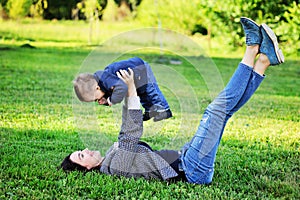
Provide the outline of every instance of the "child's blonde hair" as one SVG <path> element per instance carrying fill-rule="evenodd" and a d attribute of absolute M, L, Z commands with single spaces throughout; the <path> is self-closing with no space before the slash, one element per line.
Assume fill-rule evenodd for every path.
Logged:
<path fill-rule="evenodd" d="M 79 74 L 73 82 L 75 92 L 79 100 L 85 102 L 90 102 L 96 100 L 94 99 L 95 91 L 97 86 L 97 82 L 93 74 L 85 73 L 81 74 Z"/>

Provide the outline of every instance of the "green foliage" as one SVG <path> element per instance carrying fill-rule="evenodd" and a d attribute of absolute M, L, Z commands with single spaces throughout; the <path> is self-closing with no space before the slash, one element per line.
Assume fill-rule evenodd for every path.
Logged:
<path fill-rule="evenodd" d="M 78 7 L 83 14 L 84 12 L 85 17 L 88 19 L 95 18 L 93 19 L 98 19 L 102 13 L 102 12 L 106 5 L 106 1 L 96 0 L 87 0 L 82 2 L 81 2 L 77 4 L 77 9 Z"/>
<path fill-rule="evenodd" d="M 276 30 L 277 34 L 277 27 L 279 27 L 278 35 L 281 42 L 285 41 L 284 46 L 288 48 L 286 53 L 297 53 L 297 47 L 291 48 L 290 44 L 297 44 L 299 41 L 299 4 L 292 0 L 269 1 L 265 0 L 234 0 L 212 1 L 202 0 L 188 1 L 180 0 L 176 1 L 168 0 L 155 1 L 149 0 L 144 0 L 138 10 L 138 19 L 144 24 L 152 26 L 156 26 L 161 22 L 163 28 L 175 30 L 187 34 L 195 34 L 197 31 L 203 34 L 207 34 L 211 37 L 218 36 L 229 38 L 228 43 L 234 47 L 241 46 L 243 45 L 245 40 L 243 31 L 239 22 L 240 16 L 246 16 L 260 23 L 266 23 Z"/>
<path fill-rule="evenodd" d="M 5 6 L 6 5 L 8 0 L 0 0 L 0 4 L 3 6 Z"/>
<path fill-rule="evenodd" d="M 119 7 L 123 4 L 125 4 L 130 10 L 131 11 L 137 10 L 136 9 L 136 7 L 139 6 L 142 1 L 143 0 L 114 0 L 114 1 Z"/>
<path fill-rule="evenodd" d="M 284 43 L 285 45 L 285 51 L 289 53 L 292 53 L 296 51 L 298 56 L 300 53 L 300 5 L 295 2 L 293 2 L 292 7 L 286 7 L 285 11 L 283 14 L 284 20 L 279 21 L 279 25 L 275 26 L 276 31 L 280 36 L 280 41 Z"/>
<path fill-rule="evenodd" d="M 299 55 L 299 5 L 298 1 L 292 0 L 280 0 L 276 1 L 262 0 L 227 0 L 219 1 L 197 0 L 190 1 L 180 0 L 114 0 L 109 3 L 115 3 L 118 7 L 114 12 L 112 19 L 119 19 L 134 20 L 137 15 L 138 20 L 146 26 L 161 26 L 164 28 L 171 29 L 186 34 L 194 34 L 199 33 L 203 35 L 207 35 L 209 42 L 212 37 L 225 36 L 230 39 L 223 41 L 233 47 L 238 47 L 243 45 L 245 40 L 243 31 L 239 22 L 240 16 L 246 16 L 260 23 L 266 23 L 275 30 L 278 35 L 279 40 L 286 50 L 286 54 Z M 2 9 L 1 10 L 3 17 L 7 13 L 12 19 L 21 18 L 26 16 L 37 17 L 47 19 L 88 19 L 91 13 L 102 20 L 102 12 L 105 8 L 107 4 L 107 0 L 93 0 L 79 0 L 70 0 L 66 1 L 52 0 L 1 0 Z"/>
<path fill-rule="evenodd" d="M 175 1 L 167 0 L 160 0 L 156 1 L 148 0 L 143 0 L 141 4 L 138 8 L 138 18 L 143 24 L 151 26 L 158 26 L 159 23 L 165 28 L 175 30 L 186 33 L 189 33 L 194 27 L 199 19 L 200 14 L 198 8 L 197 10 L 197 5 L 200 4 L 201 0 L 190 1 L 180 0 Z"/>
<path fill-rule="evenodd" d="M 78 7 L 83 14 L 84 12 L 85 17 L 88 19 L 94 18 L 98 18 L 99 16 L 98 10 L 102 11 L 102 8 L 99 3 L 99 1 L 95 0 L 86 0 L 86 1 L 78 3 L 77 5 L 77 9 Z"/>
<path fill-rule="evenodd" d="M 6 7 L 8 0 L 0 0 L 0 13 L 2 16 L 5 12 L 6 15 L 7 11 L 7 5 Z M 0 17 L 2 17 L 1 15 Z"/>
<path fill-rule="evenodd" d="M 69 0 L 65 1 L 51 0 L 47 0 L 48 4 L 48 6 L 44 11 L 44 18 L 47 19 L 52 19 L 54 18 L 59 20 L 62 19 L 71 19 L 72 13 L 72 9 L 75 8 L 76 8 L 76 4 L 82 0 Z"/>
<path fill-rule="evenodd" d="M 35 0 L 31 6 L 30 9 L 30 16 L 34 18 L 42 18 L 44 11 L 48 6 L 47 0 Z"/>
<path fill-rule="evenodd" d="M 7 5 L 8 11 L 9 9 L 9 17 L 13 18 L 14 19 L 21 18 L 27 16 L 29 13 L 30 7 L 32 3 L 32 0 L 8 0 Z"/>
<path fill-rule="evenodd" d="M 278 27 L 279 24 L 287 20 L 284 14 L 290 8 L 292 8 L 296 1 L 291 0 L 287 1 L 283 0 L 277 1 L 255 0 L 225 0 L 215 6 L 212 10 L 222 23 L 218 26 L 221 31 L 225 30 L 226 33 L 230 33 L 232 38 L 232 44 L 235 46 L 240 46 L 244 44 L 244 34 L 239 23 L 239 17 L 244 16 L 248 17 L 259 23 L 266 23 L 273 28 Z M 276 32 L 280 38 L 282 35 Z M 293 26 L 293 25 L 287 24 L 287 26 Z M 297 40 L 292 40 L 295 42 Z"/>
<path fill-rule="evenodd" d="M 94 19 L 98 19 L 102 17 L 102 13 L 104 9 L 105 9 L 107 4 L 107 0 L 87 0 L 77 3 L 76 8 L 77 10 L 78 8 L 78 15 L 82 13 L 84 16 L 82 17 L 81 15 L 80 19 L 87 19 L 91 20 L 92 18 Z M 75 18 L 73 17 L 72 17 L 73 19 Z"/>

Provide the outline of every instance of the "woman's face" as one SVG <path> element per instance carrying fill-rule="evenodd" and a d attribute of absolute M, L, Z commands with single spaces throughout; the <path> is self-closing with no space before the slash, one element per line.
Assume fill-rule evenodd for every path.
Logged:
<path fill-rule="evenodd" d="M 71 161 L 80 165 L 87 168 L 88 170 L 94 167 L 99 166 L 103 159 L 99 151 L 91 151 L 87 149 L 85 149 L 81 151 L 77 151 L 73 152 L 70 156 L 70 159 Z"/>

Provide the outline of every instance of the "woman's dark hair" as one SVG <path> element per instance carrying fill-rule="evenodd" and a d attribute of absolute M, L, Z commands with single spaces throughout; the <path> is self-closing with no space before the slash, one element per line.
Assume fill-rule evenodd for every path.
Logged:
<path fill-rule="evenodd" d="M 99 166 L 92 168 L 89 170 L 87 168 L 82 166 L 78 164 L 73 162 L 70 158 L 71 154 L 70 154 L 66 157 L 65 158 L 61 164 L 59 168 L 60 168 L 64 171 L 66 172 L 75 171 L 89 172 L 90 171 L 100 171 L 99 168 Z"/>
<path fill-rule="evenodd" d="M 71 161 L 70 158 L 71 154 L 70 154 L 66 157 L 65 158 L 61 164 L 60 168 L 67 172 L 70 171 L 88 171 L 87 168 L 80 165 Z"/>

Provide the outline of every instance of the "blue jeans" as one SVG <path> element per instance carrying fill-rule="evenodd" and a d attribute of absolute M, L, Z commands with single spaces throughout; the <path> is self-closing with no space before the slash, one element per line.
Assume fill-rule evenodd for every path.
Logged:
<path fill-rule="evenodd" d="M 140 80 L 135 80 L 137 88 L 137 92 L 140 99 L 141 104 L 145 109 L 146 112 L 153 111 L 162 111 L 167 110 L 170 108 L 168 103 L 163 94 L 158 86 L 156 79 L 151 68 L 147 62 L 145 62 L 145 65 L 140 67 L 136 67 L 135 69 L 135 74 L 142 74 Z"/>
<path fill-rule="evenodd" d="M 204 113 L 197 131 L 192 140 L 183 147 L 181 158 L 181 165 L 182 169 L 185 173 L 188 182 L 199 184 L 208 184 L 212 182 L 214 171 L 214 164 L 217 151 L 225 126 L 229 118 L 247 102 L 256 90 L 264 78 L 264 77 L 254 72 L 252 68 L 244 64 L 240 63 L 237 69 L 231 78 L 231 79 L 225 88 L 214 100 L 207 108 Z"/>

